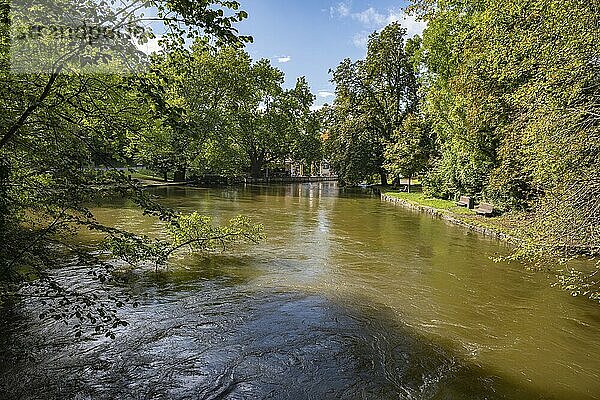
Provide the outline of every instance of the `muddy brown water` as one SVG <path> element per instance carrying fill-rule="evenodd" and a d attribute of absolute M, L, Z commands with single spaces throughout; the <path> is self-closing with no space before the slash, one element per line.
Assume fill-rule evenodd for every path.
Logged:
<path fill-rule="evenodd" d="M 180 258 L 168 272 L 157 275 L 149 272 L 141 281 L 118 290 L 132 290 L 140 301 L 140 308 L 124 307 L 119 312 L 130 324 L 118 330 L 116 339 L 77 339 L 61 325 L 36 320 L 36 302 L 26 302 L 3 312 L 0 345 L 0 398 L 15 399 L 600 399 L 600 305 L 553 287 L 554 278 L 549 274 L 525 270 L 520 264 L 495 263 L 490 258 L 510 252 L 506 244 L 427 216 L 387 204 L 368 191 L 342 190 L 333 182 L 294 185 L 199 189 L 172 187 L 153 190 L 163 203 L 183 211 L 199 211 L 213 216 L 218 221 L 243 213 L 264 224 L 268 238 L 258 246 L 244 246 L 210 258 L 191 255 Z M 94 210 L 101 221 L 152 234 L 160 232 L 160 224 L 143 216 L 128 203 L 116 202 Z M 93 287 L 96 283 L 79 281 L 80 271 L 73 265 L 55 272 L 64 282 Z"/>

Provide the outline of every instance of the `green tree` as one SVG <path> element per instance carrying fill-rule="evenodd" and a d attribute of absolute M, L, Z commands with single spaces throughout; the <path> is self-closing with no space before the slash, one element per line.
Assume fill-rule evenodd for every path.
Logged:
<path fill-rule="evenodd" d="M 193 174 L 241 175 L 247 173 L 255 177 L 261 177 L 269 165 L 283 163 L 289 156 L 308 165 L 320 159 L 321 144 L 318 120 L 310 109 L 315 99 L 304 77 L 298 79 L 295 88 L 283 90 L 283 73 L 269 64 L 269 60 L 260 60 L 254 63 L 246 52 L 237 46 L 221 47 L 210 46 L 204 41 L 197 41 L 190 50 L 183 50 L 156 57 L 150 84 L 166 89 L 145 88 L 150 102 L 161 116 L 160 123 L 165 129 L 156 129 L 156 125 L 149 126 L 135 142 L 136 148 L 132 150 L 140 160 L 162 173 L 169 169 L 184 171 L 190 169 Z"/>
<path fill-rule="evenodd" d="M 497 152 L 501 136 L 498 128 L 505 124 L 509 115 L 503 96 L 503 89 L 489 80 L 489 67 L 483 62 L 476 62 L 469 57 L 477 57 L 482 40 L 475 33 L 482 22 L 477 19 L 480 11 L 486 9 L 482 2 L 447 1 L 438 5 L 428 1 L 417 2 L 424 10 L 424 17 L 428 22 L 428 27 L 423 33 L 422 47 L 419 51 L 419 58 L 425 70 L 422 80 L 424 98 L 421 108 L 431 122 L 440 150 L 440 157 L 426 179 L 430 185 L 437 185 L 426 189 L 446 197 L 461 194 L 480 195 L 487 183 L 491 172 L 499 163 Z"/>
<path fill-rule="evenodd" d="M 330 132 L 332 142 L 340 142 L 330 148 L 334 151 L 347 152 L 346 157 L 336 153 L 329 156 L 333 161 L 333 165 L 342 178 L 350 182 L 359 182 L 374 173 L 380 174 L 382 184 L 387 184 L 387 172 L 384 167 L 384 157 L 385 143 L 390 141 L 394 132 L 401 127 L 406 115 L 414 111 L 417 104 L 417 86 L 415 70 L 408 53 L 405 40 L 406 30 L 397 23 L 391 23 L 379 33 L 372 34 L 369 39 L 366 59 L 352 63 L 348 58 L 340 64 L 333 73 L 333 81 L 336 85 L 335 116 Z M 353 161 L 358 161 L 353 165 L 345 165 Z M 356 131 L 359 126 L 362 132 Z M 412 45 L 407 48 L 412 50 Z"/>
<path fill-rule="evenodd" d="M 135 132 L 135 136 L 131 137 L 132 143 L 131 153 L 142 163 L 164 175 L 172 171 L 175 181 L 185 181 L 191 167 L 195 172 L 201 168 L 200 161 L 211 162 L 204 157 L 211 144 L 211 139 L 221 136 L 226 129 L 226 101 L 232 97 L 232 87 L 235 83 L 235 72 L 242 72 L 240 68 L 245 61 L 233 47 L 220 50 L 210 45 L 203 39 L 198 41 L 189 49 L 181 49 L 154 56 L 150 73 L 137 79 L 136 83 L 144 101 L 150 104 L 156 115 L 155 119 L 159 123 L 151 123 L 143 130 Z"/>
<path fill-rule="evenodd" d="M 523 234 L 526 239 L 517 254 L 528 260 L 545 260 L 568 259 L 579 254 L 597 257 L 599 252 L 598 231 L 600 224 L 597 190 L 600 153 L 598 99 L 600 87 L 598 55 L 600 42 L 599 3 L 581 0 L 555 1 L 446 0 L 442 2 L 416 1 L 414 7 L 428 23 L 420 55 L 427 72 L 423 85 L 426 92 L 422 108 L 430 120 L 439 142 L 441 155 L 434 170 L 428 175 L 428 183 L 436 187 L 429 191 L 445 194 L 468 193 L 490 198 L 499 208 L 529 211 L 531 218 Z M 576 291 L 598 297 L 597 270 L 590 272 L 577 271 L 564 278 L 565 285 Z"/>
<path fill-rule="evenodd" d="M 325 155 L 342 183 L 347 184 L 354 184 L 359 183 L 379 172 L 379 163 L 382 149 L 381 144 L 372 128 L 364 118 L 344 119 L 339 115 L 337 107 L 329 112 L 332 114 L 325 127 L 329 136 L 325 144 Z"/>
<path fill-rule="evenodd" d="M 283 73 L 269 64 L 268 60 L 259 60 L 247 69 L 248 73 L 244 76 L 245 82 L 240 85 L 243 91 L 235 92 L 236 97 L 231 100 L 232 105 L 229 116 L 231 123 L 229 133 L 233 141 L 246 156 L 249 174 L 254 177 L 261 177 L 267 165 L 271 163 L 283 162 L 287 157 L 298 156 L 310 162 L 315 159 L 314 148 L 318 153 L 318 128 L 310 111 L 314 98 L 304 78 L 299 78 L 294 88 L 285 90 L 281 87 L 283 83 Z M 302 143 L 309 144 L 308 148 L 301 148 Z"/>
<path fill-rule="evenodd" d="M 123 323 L 112 310 L 115 302 L 59 285 L 52 278 L 50 268 L 68 259 L 88 267 L 99 280 L 107 280 L 111 266 L 95 249 L 81 246 L 69 236 L 81 228 L 104 232 L 110 250 L 117 250 L 114 243 L 132 240 L 145 244 L 148 240 L 116 228 L 104 226 L 97 222 L 88 207 L 98 199 L 111 195 L 121 195 L 131 198 L 148 214 L 161 218 L 176 232 L 185 217 L 154 202 L 124 173 L 113 168 L 114 161 L 127 162 L 126 149 L 130 135 L 145 128 L 156 113 L 135 80 L 139 77 L 124 69 L 124 74 L 92 74 L 83 67 L 94 60 L 96 50 L 84 44 L 63 55 L 57 47 L 57 60 L 40 59 L 52 67 L 41 72 L 18 73 L 11 69 L 15 60 L 10 58 L 11 43 L 9 33 L 11 23 L 19 24 L 28 18 L 63 16 L 67 11 L 75 13 L 82 21 L 94 21 L 121 29 L 128 26 L 141 28 L 130 38 L 144 40 L 153 35 L 143 27 L 138 13 L 129 11 L 153 6 L 168 30 L 162 44 L 176 48 L 183 43 L 183 34 L 198 37 L 208 33 L 220 41 L 241 43 L 249 39 L 238 35 L 233 23 L 246 17 L 245 11 L 236 11 L 239 5 L 235 2 L 148 1 L 132 2 L 121 8 L 107 3 L 63 1 L 38 5 L 27 9 L 10 8 L 7 0 L 2 0 L 1 5 L 0 38 L 0 166 L 0 275 L 3 295 L 14 294 L 15 284 L 23 282 L 40 287 L 41 293 L 52 305 L 40 316 L 44 318 L 76 319 L 74 327 L 79 335 L 86 324 L 94 326 L 97 331 L 111 335 L 111 329 Z M 255 237 L 253 229 L 247 230 L 245 224 L 236 224 L 244 229 L 230 228 L 238 239 Z M 143 58 L 127 37 L 120 45 Z M 115 53 L 108 51 L 105 62 L 116 63 Z M 155 253 L 164 247 L 165 243 L 152 243 Z M 222 7 L 232 11 L 228 15 Z M 114 256 L 123 255 L 115 251 Z"/>
<path fill-rule="evenodd" d="M 400 130 L 395 131 L 392 137 L 392 142 L 386 147 L 385 154 L 386 161 L 384 166 L 388 172 L 394 176 L 408 177 L 408 190 L 410 193 L 411 178 L 420 173 L 424 172 L 429 165 L 430 159 L 435 149 L 435 141 L 433 137 L 433 133 L 428 125 L 421 116 L 411 114 L 406 117 Z"/>
<path fill-rule="evenodd" d="M 294 88 L 289 90 L 285 91 L 282 101 L 282 105 L 279 112 L 282 114 L 282 124 L 287 126 L 288 136 L 287 134 L 288 143 L 284 153 L 279 160 L 280 164 L 288 158 L 303 164 L 305 168 L 309 168 L 314 164 L 322 161 L 322 150 L 321 127 L 320 120 L 317 112 L 311 110 L 315 97 L 312 93 L 305 77 L 299 77 Z"/>

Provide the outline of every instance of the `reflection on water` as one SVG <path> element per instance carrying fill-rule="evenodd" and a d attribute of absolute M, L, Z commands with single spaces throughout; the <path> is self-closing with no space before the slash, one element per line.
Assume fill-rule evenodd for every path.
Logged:
<path fill-rule="evenodd" d="M 158 275 L 150 274 L 133 288 L 141 299 L 141 307 L 121 310 L 130 325 L 120 329 L 116 340 L 74 340 L 64 327 L 44 325 L 32 318 L 34 303 L 4 312 L 4 333 L 0 339 L 0 398 L 66 398 L 335 399 L 339 398 L 442 399 L 600 399 L 600 311 L 597 305 L 551 287 L 552 278 L 511 265 L 492 263 L 489 256 L 509 251 L 503 244 L 443 222 L 380 202 L 376 196 L 359 190 L 345 191 L 330 183 L 296 185 L 213 189 L 169 188 L 155 190 L 165 204 L 187 211 L 199 211 L 222 220 L 243 212 L 264 224 L 269 239 L 262 245 L 244 247 L 235 254 L 224 254 L 208 259 L 197 256 L 183 257 L 171 271 Z M 96 209 L 99 218 L 106 222 L 159 235 L 161 225 L 122 205 Z M 74 279 L 75 272 L 69 268 L 59 271 L 65 281 Z"/>

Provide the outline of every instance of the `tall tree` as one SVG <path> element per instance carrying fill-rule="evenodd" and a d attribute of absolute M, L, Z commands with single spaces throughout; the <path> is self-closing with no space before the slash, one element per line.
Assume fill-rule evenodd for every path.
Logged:
<path fill-rule="evenodd" d="M 161 124 L 149 123 L 146 130 L 138 131 L 132 139 L 132 152 L 139 161 L 164 174 L 172 172 L 176 181 L 184 181 L 190 169 L 199 170 L 201 162 L 211 163 L 210 154 L 205 154 L 210 148 L 214 149 L 215 141 L 222 141 L 222 145 L 226 145 L 227 118 L 229 103 L 238 89 L 239 77 L 247 75 L 247 68 L 250 62 L 246 54 L 241 50 L 232 47 L 216 48 L 204 40 L 199 40 L 189 49 L 181 49 L 154 56 L 150 72 L 136 80 L 145 101 L 150 102 Z M 226 160 L 227 155 L 221 150 L 221 163 Z"/>
<path fill-rule="evenodd" d="M 243 91 L 237 91 L 231 100 L 230 117 L 230 133 L 232 142 L 245 153 L 250 175 L 254 177 L 262 177 L 267 164 L 283 161 L 293 155 L 312 161 L 316 157 L 306 150 L 320 146 L 318 127 L 315 123 L 310 108 L 315 100 L 304 77 L 298 79 L 295 88 L 283 90 L 283 73 L 270 65 L 269 61 L 263 59 L 252 64 L 242 76 L 245 81 L 240 86 Z M 307 143 L 310 147 L 303 149 L 298 143 Z"/>
<path fill-rule="evenodd" d="M 392 140 L 388 145 L 385 151 L 385 155 L 386 161 L 384 166 L 392 175 L 396 177 L 400 176 L 408 178 L 408 192 L 410 192 L 411 184 L 411 180 L 415 175 L 425 172 L 429 166 L 430 160 L 435 151 L 435 143 L 434 134 L 429 126 L 422 116 L 411 114 L 406 117 L 400 130 L 395 131 L 392 136 Z"/>
<path fill-rule="evenodd" d="M 115 257 L 127 258 L 127 252 L 138 260 L 163 260 L 171 243 L 155 242 L 117 228 L 98 224 L 88 206 L 107 195 L 118 194 L 130 197 L 148 214 L 162 218 L 174 230 L 173 246 L 179 235 L 188 236 L 184 231 L 177 233 L 187 218 L 155 203 L 126 174 L 113 168 L 115 159 L 126 163 L 124 148 L 129 134 L 142 129 L 156 114 L 133 81 L 139 76 L 118 58 L 120 51 L 129 51 L 142 62 L 145 56 L 134 48 L 134 40 L 147 40 L 153 34 L 144 28 L 140 10 L 154 6 L 153 18 L 162 20 L 167 30 L 163 45 L 178 48 L 184 43 L 184 36 L 198 37 L 209 33 L 221 42 L 242 43 L 250 38 L 239 37 L 233 24 L 247 16 L 234 1 L 136 1 L 113 4 L 92 1 L 26 2 L 9 7 L 9 1 L 0 0 L 0 39 L 0 177 L 0 287 L 1 295 L 12 293 L 15 288 L 4 284 L 25 282 L 42 285 L 42 292 L 52 304 L 51 313 L 41 313 L 44 318 L 77 318 L 76 330 L 88 323 L 109 335 L 112 327 L 121 323 L 110 304 L 57 283 L 51 278 L 50 267 L 68 259 L 90 267 L 101 281 L 110 276 L 104 268 L 111 268 L 96 250 L 78 245 L 68 234 L 83 228 L 101 231 L 107 238 L 105 250 L 112 250 Z M 68 16 L 71 21 L 94 22 L 100 27 L 110 27 L 118 32 L 133 28 L 114 42 L 116 49 L 104 44 L 94 47 L 85 41 L 69 47 L 72 40 L 60 40 L 38 59 L 13 58 L 17 43 L 10 36 L 11 29 L 27 28 L 26 21 L 49 21 L 60 26 Z M 254 237 L 253 229 L 246 221 L 238 220 L 229 225 L 230 238 Z M 120 71 L 95 75 L 86 67 L 96 62 L 124 68 Z M 46 38 L 42 38 L 38 44 L 44 47 Z M 205 221 L 195 220 L 200 226 Z"/>
<path fill-rule="evenodd" d="M 598 108 L 600 66 L 597 55 L 600 51 L 600 3 L 581 0 L 554 1 L 446 0 L 442 2 L 418 0 L 414 7 L 429 24 L 424 33 L 422 54 L 426 69 L 424 110 L 433 122 L 433 128 L 440 142 L 441 157 L 426 183 L 435 187 L 431 191 L 446 195 L 465 192 L 489 198 L 500 208 L 526 210 L 532 215 L 524 234 L 526 239 L 518 253 L 526 259 L 545 259 L 568 258 L 581 253 L 597 258 L 599 254 L 600 201 L 597 196 L 600 147 Z M 566 285 L 577 291 L 600 298 L 595 269 L 592 273 L 579 271 L 565 278 Z"/>
<path fill-rule="evenodd" d="M 282 89 L 283 73 L 264 59 L 254 62 L 244 50 L 236 46 L 220 47 L 209 46 L 205 41 L 198 41 L 188 50 L 166 54 L 155 59 L 154 76 L 150 83 L 160 82 L 164 90 L 146 90 L 148 97 L 162 117 L 161 123 L 166 129 L 156 129 L 156 125 L 151 125 L 140 135 L 141 146 L 133 150 L 141 160 L 164 173 L 165 169 L 184 171 L 190 169 L 193 174 L 241 175 L 246 173 L 254 177 L 261 177 L 270 163 L 281 164 L 291 157 L 308 165 L 320 159 L 321 155 L 320 125 L 311 108 L 315 99 L 304 77 L 299 78 L 292 89 Z"/>
<path fill-rule="evenodd" d="M 407 53 L 405 40 L 406 30 L 397 23 L 392 23 L 379 32 L 370 35 L 366 59 L 354 62 L 348 59 L 342 61 L 333 74 L 333 81 L 336 85 L 336 99 L 334 103 L 336 118 L 330 130 L 331 140 L 340 143 L 334 149 L 351 149 L 352 153 L 363 152 L 362 156 L 354 153 L 352 158 L 332 155 L 333 165 L 345 180 L 356 182 L 366 178 L 374 172 L 380 175 L 382 184 L 387 184 L 387 172 L 383 166 L 385 143 L 391 140 L 393 132 L 400 128 L 406 115 L 415 109 L 417 102 L 417 85 L 414 67 Z M 357 160 L 367 159 L 372 161 L 352 166 L 344 165 L 352 159 Z M 348 136 L 348 130 L 343 128 L 344 121 L 348 121 L 350 130 L 363 129 Z M 355 146 L 356 140 L 348 141 L 351 137 L 355 139 L 362 138 L 359 142 L 369 144 L 368 148 L 362 145 Z M 353 176 L 344 176 L 344 171 L 358 172 Z"/>

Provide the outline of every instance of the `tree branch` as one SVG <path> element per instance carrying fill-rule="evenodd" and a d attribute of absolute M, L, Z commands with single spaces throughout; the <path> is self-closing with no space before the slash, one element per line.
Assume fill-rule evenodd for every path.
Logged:
<path fill-rule="evenodd" d="M 20 117 L 8 130 L 5 134 L 0 141 L 0 150 L 4 147 L 24 124 L 29 117 L 42 103 L 46 99 L 50 93 L 53 86 L 58 76 L 59 72 L 58 70 L 50 75 L 50 77 L 42 92 L 36 101 L 27 108 Z"/>

